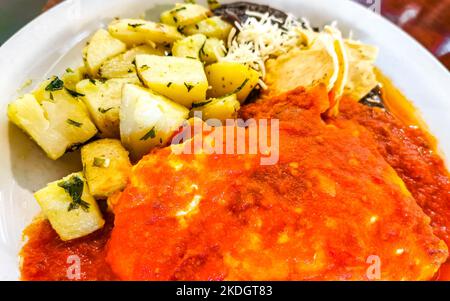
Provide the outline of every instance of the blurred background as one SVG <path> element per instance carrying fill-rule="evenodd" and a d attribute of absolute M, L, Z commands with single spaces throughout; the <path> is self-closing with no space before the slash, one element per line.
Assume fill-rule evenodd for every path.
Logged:
<path fill-rule="evenodd" d="M 450 70 L 450 0 L 353 0 L 369 7 L 376 1 L 381 1 L 381 14 L 388 19 L 402 28 L 415 38 L 421 43 L 431 52 Z M 19 29 L 42 12 L 50 8 L 63 0 L 0 0 L 0 45 L 4 42 Z"/>

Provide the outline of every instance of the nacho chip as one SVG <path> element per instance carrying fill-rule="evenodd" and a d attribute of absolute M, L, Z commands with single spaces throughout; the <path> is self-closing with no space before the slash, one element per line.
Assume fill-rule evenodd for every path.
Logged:
<path fill-rule="evenodd" d="M 325 83 L 329 92 L 332 89 L 337 78 L 338 63 L 332 46 L 326 44 L 330 42 L 326 39 L 317 39 L 315 43 L 308 49 L 294 49 L 276 59 L 269 60 L 266 64 L 267 77 L 265 81 L 271 95 L 276 95 L 284 93 L 299 87 L 309 87 L 319 83 Z"/>
<path fill-rule="evenodd" d="M 378 54 L 378 48 L 374 46 L 363 44 L 359 42 L 348 40 L 345 41 L 345 46 L 349 61 L 349 73 L 348 80 L 345 87 L 344 93 L 357 101 L 361 99 L 365 96 L 374 88 L 378 85 L 378 82 L 375 74 L 374 63 Z"/>

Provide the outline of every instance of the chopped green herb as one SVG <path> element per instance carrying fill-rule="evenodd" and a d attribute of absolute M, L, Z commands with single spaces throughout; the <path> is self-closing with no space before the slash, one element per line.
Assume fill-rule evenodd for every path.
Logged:
<path fill-rule="evenodd" d="M 70 68 L 66 68 L 65 72 L 66 70 L 66 73 L 74 73 L 74 70 Z"/>
<path fill-rule="evenodd" d="M 167 85 L 167 87 L 170 87 L 172 84 L 172 82 L 169 82 Z"/>
<path fill-rule="evenodd" d="M 135 28 L 145 25 L 142 23 L 139 23 L 135 24 L 129 24 L 127 25 L 133 28 Z"/>
<path fill-rule="evenodd" d="M 196 1 L 194 0 L 184 0 L 185 3 L 190 4 L 196 4 Z"/>
<path fill-rule="evenodd" d="M 249 80 L 248 78 L 244 80 L 244 82 L 231 94 L 236 94 L 240 92 L 245 86 Z"/>
<path fill-rule="evenodd" d="M 79 127 L 83 126 L 82 125 L 82 123 L 80 123 L 71 119 L 67 119 L 67 123 L 74 126 Z"/>
<path fill-rule="evenodd" d="M 54 76 L 52 81 L 46 86 L 45 90 L 48 91 L 53 91 L 62 90 L 64 86 L 64 82 L 56 76 Z"/>
<path fill-rule="evenodd" d="M 150 67 L 147 65 L 142 65 L 141 68 L 142 71 L 145 71 L 149 69 Z"/>
<path fill-rule="evenodd" d="M 172 14 L 180 11 L 185 10 L 188 8 L 184 6 L 182 7 L 176 8 L 171 11 Z"/>
<path fill-rule="evenodd" d="M 84 94 L 76 92 L 76 91 L 71 90 L 66 87 L 65 88 L 66 90 L 70 95 L 74 97 L 78 97 L 81 96 L 81 97 L 85 96 Z"/>
<path fill-rule="evenodd" d="M 50 92 L 50 100 L 54 101 L 54 97 L 52 92 Z"/>
<path fill-rule="evenodd" d="M 186 58 L 193 59 L 197 60 L 197 58 L 192 56 L 186 56 Z"/>
<path fill-rule="evenodd" d="M 107 108 L 107 109 L 99 107 L 98 110 L 100 113 L 104 114 L 111 110 L 112 108 L 113 110 L 113 107 Z"/>
<path fill-rule="evenodd" d="M 110 159 L 108 158 L 95 157 L 93 163 L 93 164 L 95 167 L 104 168 L 108 168 L 110 164 Z"/>
<path fill-rule="evenodd" d="M 192 106 L 193 109 L 196 108 L 204 106 L 212 102 L 212 100 L 207 101 L 198 103 L 193 103 Z"/>
<path fill-rule="evenodd" d="M 188 84 L 185 82 L 184 84 L 188 91 L 188 93 L 196 86 L 194 85 Z"/>
<path fill-rule="evenodd" d="M 62 188 L 68 193 L 72 200 L 68 208 L 68 212 L 69 211 L 80 208 L 80 206 L 83 210 L 88 211 L 90 204 L 86 202 L 81 199 L 83 191 L 84 185 L 84 183 L 82 179 L 81 179 L 77 176 L 72 176 L 69 180 L 65 181 L 58 182 L 58 186 Z"/>
<path fill-rule="evenodd" d="M 139 140 L 143 141 L 148 140 L 150 138 L 152 139 L 156 137 L 156 131 L 154 127 Z"/>
<path fill-rule="evenodd" d="M 178 21 L 177 17 L 175 16 L 173 16 L 173 19 L 176 24 Z"/>
<path fill-rule="evenodd" d="M 96 83 L 95 79 L 89 78 L 89 81 L 93 84 L 95 85 Z"/>

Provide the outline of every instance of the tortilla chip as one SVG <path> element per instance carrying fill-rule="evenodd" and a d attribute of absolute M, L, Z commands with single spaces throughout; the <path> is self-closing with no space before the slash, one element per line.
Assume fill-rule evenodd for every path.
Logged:
<path fill-rule="evenodd" d="M 335 53 L 338 64 L 337 73 L 337 77 L 331 92 L 330 95 L 330 108 L 327 114 L 334 116 L 338 114 L 339 110 L 339 100 L 343 94 L 348 78 L 349 68 L 349 62 L 347 54 L 341 32 L 334 27 L 330 26 L 325 26 L 324 32 L 328 33 L 332 38 L 333 49 Z"/>
<path fill-rule="evenodd" d="M 345 46 L 349 61 L 349 73 L 348 80 L 345 86 L 344 94 L 345 94 L 358 101 L 368 94 L 368 93 L 379 84 L 374 70 L 374 63 L 378 54 L 378 48 L 374 46 L 363 44 L 359 42 L 348 40 L 345 41 Z"/>
<path fill-rule="evenodd" d="M 313 86 L 319 83 L 325 83 L 329 92 L 332 89 L 337 79 L 338 73 L 338 61 L 330 37 L 321 36 L 307 49 L 294 49 L 286 54 L 282 55 L 275 59 L 269 60 L 266 64 L 267 76 L 265 81 L 269 90 L 269 94 L 274 95 L 278 95 L 292 90 L 298 87 L 308 87 Z"/>

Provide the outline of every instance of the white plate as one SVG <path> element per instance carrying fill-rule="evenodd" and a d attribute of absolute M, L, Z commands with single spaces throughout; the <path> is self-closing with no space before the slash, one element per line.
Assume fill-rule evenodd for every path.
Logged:
<path fill-rule="evenodd" d="M 75 153 L 67 155 L 56 163 L 47 159 L 43 152 L 21 132 L 7 122 L 6 111 L 7 103 L 19 95 L 35 87 L 37 83 L 54 74 L 60 74 L 68 67 L 75 67 L 81 64 L 81 47 L 89 34 L 115 17 L 135 17 L 158 4 L 164 3 L 163 8 L 177 1 L 149 0 L 145 1 L 139 0 L 68 0 L 39 17 L 26 26 L 0 48 L 0 201 L 0 280 L 13 280 L 19 278 L 18 263 L 18 253 L 22 244 L 22 230 L 40 210 L 31 194 L 49 182 L 60 178 L 71 172 L 81 170 L 79 155 Z M 409 36 L 381 17 L 358 5 L 346 0 L 339 1 L 335 0 L 261 0 L 256 2 L 268 4 L 299 16 L 307 17 L 314 25 L 322 25 L 336 19 L 344 34 L 352 30 L 357 39 L 380 46 L 380 55 L 377 64 L 421 111 L 432 132 L 439 139 L 441 151 L 450 159 L 450 74 L 437 60 Z M 33 84 L 18 92 L 21 85 L 29 79 L 33 80 Z M 224 3 L 233 1 L 220 1 Z"/>

